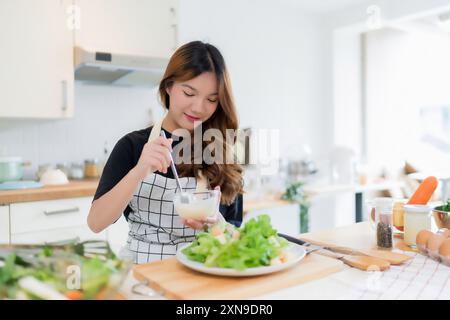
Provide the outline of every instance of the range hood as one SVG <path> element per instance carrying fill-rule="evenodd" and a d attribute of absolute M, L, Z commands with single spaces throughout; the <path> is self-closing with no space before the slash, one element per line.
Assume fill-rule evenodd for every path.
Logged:
<path fill-rule="evenodd" d="M 163 74 L 168 63 L 168 59 L 135 55 L 106 52 L 91 51 L 80 47 L 74 47 L 75 80 L 91 83 L 126 86 L 137 86 L 154 87 L 159 83 L 162 78 Z"/>

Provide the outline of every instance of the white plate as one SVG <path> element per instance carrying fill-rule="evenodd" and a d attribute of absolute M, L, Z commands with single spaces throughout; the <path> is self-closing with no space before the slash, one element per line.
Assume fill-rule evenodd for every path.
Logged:
<path fill-rule="evenodd" d="M 245 270 L 241 271 L 229 268 L 207 267 L 202 263 L 190 260 L 182 253 L 182 249 L 190 245 L 190 243 L 184 245 L 178 249 L 176 256 L 179 262 L 187 267 L 197 271 L 209 274 L 216 275 L 224 276 L 241 277 L 262 275 L 276 272 L 287 269 L 293 266 L 305 257 L 306 253 L 306 250 L 300 246 L 296 244 L 291 243 L 288 249 L 291 253 L 291 260 L 284 263 L 278 265 L 258 267 L 248 268 Z"/>

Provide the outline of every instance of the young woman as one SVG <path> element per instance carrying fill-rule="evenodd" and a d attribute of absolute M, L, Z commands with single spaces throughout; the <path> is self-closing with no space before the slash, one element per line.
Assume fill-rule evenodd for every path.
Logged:
<path fill-rule="evenodd" d="M 210 44 L 194 41 L 181 46 L 171 58 L 159 87 L 159 95 L 163 105 L 167 112 L 162 121 L 156 122 L 154 126 L 127 134 L 117 142 L 104 168 L 88 217 L 88 225 L 95 232 L 100 232 L 120 218 L 123 212 L 128 222 L 129 228 L 127 248 L 134 253 L 136 263 L 144 263 L 169 257 L 175 255 L 178 245 L 194 241 L 196 232 L 212 221 L 183 220 L 174 211 L 173 200 L 175 193 L 179 192 L 170 165 L 170 153 L 177 144 L 182 142 L 183 138 L 172 133 L 178 129 L 185 129 L 191 136 L 201 128 L 202 133 L 209 129 L 218 129 L 225 138 L 227 129 L 238 130 L 238 120 L 230 86 L 230 82 L 224 60 L 218 49 Z M 194 190 L 202 183 L 210 189 L 221 189 L 221 203 L 219 211 L 227 221 L 239 226 L 242 221 L 242 170 L 238 163 L 194 161 L 195 152 L 192 151 L 190 161 L 176 165 L 183 189 Z M 229 152 L 227 144 L 222 144 L 224 154 Z M 191 139 L 190 147 L 193 151 L 195 139 Z M 167 139 L 160 135 L 161 128 L 165 133 Z M 202 150 L 207 145 L 203 141 Z"/>

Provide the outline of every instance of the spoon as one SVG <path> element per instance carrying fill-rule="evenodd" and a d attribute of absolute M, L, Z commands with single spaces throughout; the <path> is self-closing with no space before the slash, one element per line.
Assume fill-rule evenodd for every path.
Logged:
<path fill-rule="evenodd" d="M 189 195 L 185 192 L 183 191 L 179 178 L 173 159 L 172 155 L 170 152 L 169 154 L 171 162 L 171 168 L 176 180 L 178 188 L 180 189 L 180 199 L 181 203 L 188 204 L 189 202 Z M 165 138 L 167 139 L 165 132 L 162 129 L 160 135 Z"/>

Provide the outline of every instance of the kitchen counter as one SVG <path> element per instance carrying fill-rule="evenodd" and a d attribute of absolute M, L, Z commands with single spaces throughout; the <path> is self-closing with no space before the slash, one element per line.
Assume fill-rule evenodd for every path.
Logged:
<path fill-rule="evenodd" d="M 405 247 L 401 239 L 396 238 L 394 251 L 401 252 L 412 257 L 410 261 L 398 266 L 392 266 L 384 272 L 375 271 L 367 272 L 345 266 L 343 270 L 320 279 L 255 297 L 253 299 L 283 300 L 302 299 L 427 299 L 450 299 L 450 268 L 436 262 Z M 373 248 L 375 244 L 375 236 L 369 222 L 363 222 L 344 227 L 301 235 L 301 238 L 332 242 L 337 245 L 355 248 Z M 137 282 L 130 273 L 122 288 L 123 295 L 129 299 L 165 299 L 154 292 L 151 297 L 134 294 L 131 289 Z M 151 289 L 146 291 L 152 293 Z"/>
<path fill-rule="evenodd" d="M 243 213 L 246 214 L 247 212 L 264 209 L 267 209 L 275 207 L 289 205 L 293 203 L 281 199 L 281 193 L 277 193 L 269 196 L 269 194 L 259 198 L 253 198 L 247 199 L 244 193 L 243 206 Z"/>
<path fill-rule="evenodd" d="M 99 181 L 98 179 L 86 180 L 77 181 L 72 179 L 67 185 L 51 186 L 45 186 L 40 188 L 30 189 L 6 190 L 0 190 L 0 205 L 22 202 L 39 201 L 60 199 L 90 196 L 94 195 L 98 185 Z M 244 195 L 243 210 L 244 214 L 250 211 L 269 208 L 291 204 L 287 201 L 281 200 L 281 194 L 275 194 L 273 195 L 266 195 L 263 197 L 256 199 L 246 199 Z"/>
<path fill-rule="evenodd" d="M 6 190 L 0 191 L 0 205 L 22 202 L 50 200 L 81 197 L 93 196 L 97 188 L 99 181 L 98 179 L 93 179 L 91 180 L 82 180 L 78 181 L 72 180 L 67 184 L 63 185 L 45 186 L 40 188 L 30 189 Z"/>

